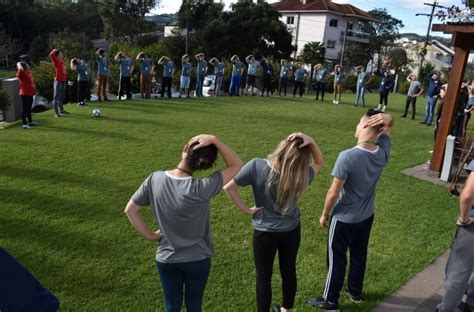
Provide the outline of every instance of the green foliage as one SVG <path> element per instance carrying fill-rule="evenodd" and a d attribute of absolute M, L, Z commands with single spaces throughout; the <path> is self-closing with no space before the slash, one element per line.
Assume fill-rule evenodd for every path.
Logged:
<path fill-rule="evenodd" d="M 369 51 L 368 46 L 361 43 L 346 43 L 346 46 L 344 50 L 344 58 L 343 63 L 345 67 L 353 67 L 362 66 L 365 68 L 367 63 L 371 58 Z"/>
<path fill-rule="evenodd" d="M 86 38 L 84 34 L 72 32 L 70 29 L 65 29 L 65 30 L 54 35 L 51 42 L 52 47 L 59 49 L 63 52 L 65 62 L 73 58 L 78 58 L 83 59 L 90 60 L 93 54 L 94 54 L 92 42 Z"/>
<path fill-rule="evenodd" d="M 313 77 L 314 65 L 319 64 L 324 64 L 326 50 L 324 46 L 321 42 L 309 42 L 304 45 L 304 46 L 303 50 L 301 54 L 301 60 L 305 63 L 311 65 L 310 73 L 310 77 Z"/>
<path fill-rule="evenodd" d="M 29 48 L 28 53 L 30 60 L 34 62 L 38 62 L 41 58 L 45 57 L 50 51 L 49 47 L 48 42 L 43 36 L 36 36 L 30 44 Z"/>
<path fill-rule="evenodd" d="M 410 82 L 405 79 L 403 80 L 398 80 L 400 81 L 398 89 L 398 93 L 403 94 L 407 94 L 408 90 L 409 90 Z"/>
<path fill-rule="evenodd" d="M 425 63 L 424 64 L 420 75 L 420 77 L 417 78 L 421 81 L 422 81 L 424 91 L 425 90 L 427 90 L 429 85 L 429 82 L 428 75 L 435 70 L 435 68 L 431 63 L 427 62 Z"/>
<path fill-rule="evenodd" d="M 301 131 L 314 137 L 323 151 L 326 164 L 301 199 L 301 241 L 297 263 L 298 289 L 294 310 L 305 312 L 316 311 L 306 303 L 306 298 L 321 294 L 327 272 L 326 259 L 327 231 L 319 228 L 318 221 L 327 191 L 332 181 L 331 172 L 339 152 L 355 146 L 354 129 L 365 109 L 353 107 L 355 95 L 343 94 L 340 105 L 332 105 L 328 94 L 325 102 L 316 104 L 313 95 L 300 99 L 271 97 L 207 98 L 176 100 L 107 102 L 85 107 L 67 105 L 68 117 L 56 119 L 48 112 L 34 115 L 40 126 L 28 132 L 17 126 L 1 131 L 2 155 L 0 182 L 2 192 L 0 245 L 11 253 L 60 299 L 63 311 L 162 311 L 164 306 L 162 289 L 154 260 L 156 244 L 145 240 L 131 227 L 122 210 L 133 193 L 152 171 L 172 169 L 179 162 L 182 148 L 189 138 L 203 131 L 214 134 L 234 149 L 245 162 L 255 157 L 266 157 L 290 132 Z M 402 174 L 403 169 L 425 162 L 433 145 L 432 128 L 404 119 L 397 119 L 393 134 L 391 159 L 379 180 L 375 202 L 376 214 L 370 240 L 364 288 L 365 302 L 355 305 L 342 295 L 339 303 L 342 311 L 366 312 L 392 293 L 441 254 L 448 248 L 455 230 L 453 222 L 459 209 L 457 200 L 448 195 L 446 189 Z M 221 193 L 212 200 L 211 221 L 216 251 L 203 301 L 203 311 L 255 311 L 255 270 L 252 252 L 252 232 L 251 217 L 243 215 L 233 205 L 225 194 Z M 405 96 L 390 95 L 389 111 L 396 115 L 402 114 Z M 272 285 L 275 302 L 281 302 L 281 281 L 276 263 Z M 241 189 L 242 197 L 247 204 L 254 206 L 251 187 Z M 150 207 L 141 210 L 149 227 L 156 229 Z M 376 107 L 378 94 L 366 94 L 367 107 Z M 96 107 L 101 109 L 104 117 L 92 118 L 89 112 Z M 225 165 L 220 156 L 215 170 Z M 419 110 L 417 120 L 424 112 Z"/>
<path fill-rule="evenodd" d="M 372 75 L 371 78 L 367 84 L 367 89 L 372 92 L 378 92 L 379 87 L 381 82 L 381 77 L 378 75 Z"/>
<path fill-rule="evenodd" d="M 53 97 L 54 70 L 53 66 L 49 64 L 42 63 L 32 68 L 32 72 L 34 77 L 37 90 L 38 94 L 42 96 L 48 100 L 48 101 L 52 101 Z"/>
<path fill-rule="evenodd" d="M 406 52 L 406 49 L 397 47 L 391 47 L 393 48 L 389 48 L 386 54 L 390 60 L 391 65 L 393 69 L 397 72 L 399 72 L 403 70 L 405 66 L 409 64 L 410 61 Z"/>
<path fill-rule="evenodd" d="M 8 96 L 1 86 L 0 87 L 0 112 L 7 110 L 10 105 L 10 102 Z"/>
<path fill-rule="evenodd" d="M 354 93 L 356 93 L 357 75 L 353 74 L 355 73 L 351 73 L 347 75 L 346 74 L 346 78 L 343 84 L 343 90 L 349 90 L 353 92 Z"/>

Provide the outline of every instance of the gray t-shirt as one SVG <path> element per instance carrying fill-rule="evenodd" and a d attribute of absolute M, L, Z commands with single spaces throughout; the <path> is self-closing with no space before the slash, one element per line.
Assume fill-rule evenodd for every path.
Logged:
<path fill-rule="evenodd" d="M 309 74 L 308 73 L 307 70 L 303 68 L 300 68 L 295 71 L 295 81 L 302 82 L 304 82 L 304 77 Z"/>
<path fill-rule="evenodd" d="M 207 67 L 207 61 L 205 60 L 199 60 L 201 61 L 197 61 L 197 67 L 196 71 L 197 75 L 201 75 L 202 76 L 206 75 Z"/>
<path fill-rule="evenodd" d="M 260 158 L 255 158 L 243 166 L 239 172 L 234 178 L 235 183 L 240 186 L 252 185 L 255 202 L 255 206 L 264 208 L 261 211 L 254 215 L 252 223 L 255 230 L 270 232 L 283 232 L 290 231 L 296 228 L 300 222 L 300 211 L 297 206 L 287 214 L 283 216 L 276 204 L 276 190 L 274 189 L 267 191 L 266 184 L 271 168 L 268 161 Z M 315 174 L 311 166 L 308 170 L 309 182 L 311 183 Z"/>
<path fill-rule="evenodd" d="M 362 87 L 366 85 L 370 79 L 370 73 L 366 72 L 359 72 L 358 76 L 357 77 L 357 87 Z"/>
<path fill-rule="evenodd" d="M 235 76 L 240 76 L 242 75 L 243 67 L 244 66 L 242 62 L 238 61 L 239 62 L 234 62 L 233 65 L 232 75 Z"/>
<path fill-rule="evenodd" d="M 163 63 L 163 77 L 168 77 L 172 78 L 173 71 L 174 67 L 174 62 L 170 61 L 168 61 Z"/>
<path fill-rule="evenodd" d="M 182 178 L 173 176 L 167 171 L 158 171 L 151 174 L 143 183 L 131 198 L 134 203 L 141 206 L 151 206 L 158 227 L 164 235 L 159 244 L 156 254 L 156 262 L 173 263 L 197 261 L 211 257 L 214 253 L 214 248 L 212 240 L 210 222 L 210 199 L 221 191 L 223 184 L 222 174 L 218 171 L 209 176 L 200 179 L 189 177 Z"/>
<path fill-rule="evenodd" d="M 224 63 L 220 62 L 214 65 L 214 74 L 218 77 L 222 77 L 223 75 L 224 70 L 225 66 Z"/>
<path fill-rule="evenodd" d="M 390 137 L 385 134 L 381 134 L 378 139 L 378 147 L 373 151 L 367 150 L 357 146 L 351 149 L 346 150 L 340 153 L 333 168 L 332 175 L 338 179 L 346 181 L 343 187 L 337 202 L 332 213 L 332 217 L 339 221 L 347 223 L 357 223 L 365 220 L 374 214 L 374 202 L 376 190 L 376 185 L 384 168 L 388 163 L 390 155 L 391 146 Z"/>
<path fill-rule="evenodd" d="M 415 81 L 411 81 L 410 84 L 409 89 L 407 93 L 407 96 L 411 96 L 412 97 L 416 94 L 418 94 L 421 90 L 421 83 L 419 81 L 413 80 Z"/>

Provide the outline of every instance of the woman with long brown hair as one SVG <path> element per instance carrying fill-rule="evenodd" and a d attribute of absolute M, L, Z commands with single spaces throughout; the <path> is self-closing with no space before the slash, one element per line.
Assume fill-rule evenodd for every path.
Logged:
<path fill-rule="evenodd" d="M 289 311 L 293 306 L 297 287 L 296 272 L 296 258 L 300 242 L 300 211 L 298 207 L 299 197 L 312 181 L 314 177 L 320 170 L 324 162 L 322 153 L 312 138 L 302 133 L 293 133 L 284 140 L 280 142 L 274 152 L 265 159 L 256 158 L 247 163 L 240 171 L 224 188 L 227 193 L 237 207 L 245 214 L 253 215 L 253 225 L 254 229 L 253 242 L 253 248 L 257 277 L 256 286 L 258 311 L 269 311 L 272 299 L 271 280 L 275 255 L 278 250 L 283 294 L 283 301 L 281 305 L 277 304 L 272 305 L 273 311 Z M 237 189 L 251 184 L 253 190 L 255 206 L 250 208 L 242 201 Z M 314 163 L 310 165 L 312 156 Z"/>

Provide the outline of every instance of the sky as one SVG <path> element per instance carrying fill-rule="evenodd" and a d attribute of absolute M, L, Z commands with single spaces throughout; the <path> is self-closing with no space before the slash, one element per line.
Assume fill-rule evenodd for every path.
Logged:
<path fill-rule="evenodd" d="M 415 16 L 416 13 L 430 13 L 432 7 L 423 5 L 423 2 L 432 3 L 432 0 L 349 0 L 333 0 L 333 2 L 340 3 L 349 3 L 357 7 L 366 11 L 376 8 L 386 8 L 391 15 L 403 21 L 405 27 L 400 30 L 400 33 L 416 33 L 422 35 L 426 34 L 429 18 L 425 16 Z M 182 1 L 176 0 L 161 0 L 160 6 L 152 12 L 156 14 L 169 13 L 173 13 L 178 11 Z M 456 5 L 461 6 L 461 0 L 438 0 L 438 3 L 445 6 Z M 227 0 L 223 0 L 227 7 L 235 1 Z M 443 35 L 440 33 L 434 33 L 431 35 Z M 435 23 L 438 22 L 436 18 L 432 21 Z M 270 3 L 279 1 L 269 0 Z"/>

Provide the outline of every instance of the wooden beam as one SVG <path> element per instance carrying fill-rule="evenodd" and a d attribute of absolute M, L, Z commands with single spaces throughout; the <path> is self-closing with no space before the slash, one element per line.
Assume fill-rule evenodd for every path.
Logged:
<path fill-rule="evenodd" d="M 441 170 L 447 136 L 451 133 L 452 125 L 456 111 L 461 87 L 466 65 L 470 51 L 471 50 L 459 47 L 455 47 L 455 52 L 453 64 L 448 84 L 447 92 L 445 96 L 441 117 L 434 148 L 431 160 L 430 169 L 434 171 L 440 172 Z M 459 43 L 463 36 L 456 36 L 456 42 Z"/>
<path fill-rule="evenodd" d="M 455 47 L 460 47 L 467 50 L 473 50 L 474 48 L 474 34 L 462 33 L 457 32 L 452 35 L 451 45 Z"/>
<path fill-rule="evenodd" d="M 446 33 L 453 33 L 457 32 L 462 33 L 469 33 L 474 34 L 474 24 L 434 24 L 432 27 L 432 31 L 440 31 Z"/>

